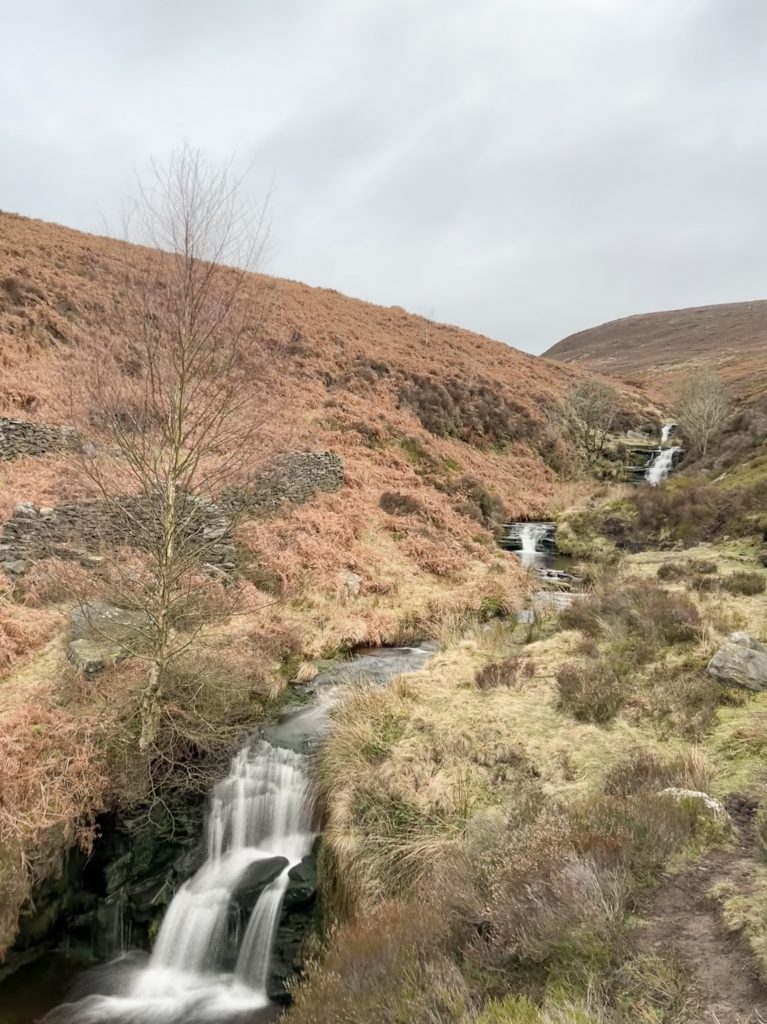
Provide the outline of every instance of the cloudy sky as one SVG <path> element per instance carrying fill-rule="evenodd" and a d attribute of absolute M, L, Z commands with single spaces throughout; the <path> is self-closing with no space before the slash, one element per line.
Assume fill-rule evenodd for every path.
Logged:
<path fill-rule="evenodd" d="M 116 222 L 134 171 L 186 140 L 219 161 L 233 154 L 237 168 L 253 167 L 247 183 L 256 200 L 271 191 L 271 272 L 466 326 L 534 352 L 574 331 L 633 312 L 767 296 L 767 2 L 763 0 L 215 0 L 27 0 L 3 4 L 0 32 L 0 208 L 96 231 Z"/>

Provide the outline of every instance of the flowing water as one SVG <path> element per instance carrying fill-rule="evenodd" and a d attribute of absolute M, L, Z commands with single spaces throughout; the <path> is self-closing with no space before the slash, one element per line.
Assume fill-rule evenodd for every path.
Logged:
<path fill-rule="evenodd" d="M 554 553 L 555 549 L 554 534 L 555 528 L 553 522 L 520 522 L 507 524 L 506 534 L 501 543 L 505 547 L 514 551 L 523 566 L 527 568 L 550 566 L 554 564 Z"/>
<path fill-rule="evenodd" d="M 212 790 L 205 825 L 206 860 L 196 874 L 179 888 L 167 910 L 148 963 L 130 953 L 83 976 L 69 999 L 44 1017 L 46 1024 L 246 1024 L 274 1019 L 275 1010 L 268 997 L 272 954 L 284 896 L 290 882 L 289 872 L 310 853 L 316 836 L 308 754 L 331 727 L 331 709 L 346 684 L 360 677 L 382 685 L 400 673 L 419 670 L 435 651 L 431 644 L 418 647 L 370 650 L 319 675 L 306 690 L 310 703 L 286 712 L 278 722 L 263 730 L 263 737 L 247 744 L 233 759 L 229 774 Z M 6 1015 L 0 1007 L 0 1021 L 29 1024 L 50 1005 L 37 992 L 44 968 L 33 964 L 23 970 L 31 978 L 26 985 L 8 987 L 16 1000 Z M 238 893 L 265 884 L 246 922 L 240 919 Z"/>
<path fill-rule="evenodd" d="M 671 434 L 675 431 L 676 427 L 675 423 L 671 422 L 663 425 L 661 433 L 661 444 L 663 445 L 667 444 L 670 438 Z"/>
<path fill-rule="evenodd" d="M 120 991 L 106 995 L 93 995 L 55 1010 L 47 1020 L 75 1024 L 108 1021 L 154 1024 L 195 1020 L 226 1020 L 237 1014 L 269 1007 L 267 991 L 272 948 L 289 871 L 310 852 L 314 839 L 313 808 L 305 755 L 260 740 L 243 748 L 234 758 L 229 775 L 213 790 L 206 822 L 207 857 L 200 870 L 177 891 L 165 915 L 148 966 L 123 976 Z M 236 921 L 235 896 L 245 881 L 252 883 L 255 875 L 268 882 L 252 911 L 233 965 L 228 963 Z"/>
<path fill-rule="evenodd" d="M 675 459 L 677 455 L 682 449 L 678 446 L 673 446 L 658 451 L 647 467 L 645 474 L 645 478 L 651 486 L 656 486 L 664 481 L 669 475 L 673 468 Z"/>

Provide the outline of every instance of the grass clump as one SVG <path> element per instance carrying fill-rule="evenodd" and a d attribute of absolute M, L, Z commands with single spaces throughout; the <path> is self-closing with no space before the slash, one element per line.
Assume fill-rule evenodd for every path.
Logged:
<path fill-rule="evenodd" d="M 659 666 L 650 674 L 647 698 L 647 714 L 665 736 L 670 733 L 679 735 L 692 742 L 700 742 L 713 726 L 722 695 L 721 687 L 710 678 L 702 673 L 668 666 Z"/>
<path fill-rule="evenodd" d="M 594 659 L 586 661 L 565 663 L 559 669 L 556 676 L 560 707 L 580 721 L 604 724 L 614 719 L 624 702 L 624 687 L 610 664 L 603 659 Z"/>
<path fill-rule="evenodd" d="M 741 571 L 727 576 L 720 581 L 721 588 L 734 595 L 753 596 L 764 593 L 767 586 L 764 573 Z"/>
<path fill-rule="evenodd" d="M 474 677 L 474 683 L 479 690 L 489 690 L 504 686 L 510 688 L 516 685 L 520 669 L 520 659 L 512 656 L 500 662 L 488 664 L 477 670 Z"/>
<path fill-rule="evenodd" d="M 605 639 L 629 653 L 639 662 L 651 660 L 661 647 L 690 642 L 696 638 L 701 624 L 701 618 L 697 608 L 687 595 L 668 591 L 656 585 L 636 581 L 623 583 L 614 582 L 574 603 L 562 611 L 560 621 L 565 628 L 582 630 L 587 636 Z"/>

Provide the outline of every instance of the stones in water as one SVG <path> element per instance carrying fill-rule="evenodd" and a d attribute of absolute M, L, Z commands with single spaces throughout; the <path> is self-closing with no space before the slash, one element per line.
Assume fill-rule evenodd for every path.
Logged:
<path fill-rule="evenodd" d="M 707 667 L 707 673 L 722 684 L 736 686 L 755 691 L 767 690 L 767 647 L 745 632 L 734 632 L 727 641 L 713 656 Z"/>

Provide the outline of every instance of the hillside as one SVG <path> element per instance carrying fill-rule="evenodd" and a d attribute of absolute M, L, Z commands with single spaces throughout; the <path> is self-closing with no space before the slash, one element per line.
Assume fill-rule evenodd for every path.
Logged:
<path fill-rule="evenodd" d="M 731 387 L 734 395 L 747 402 L 757 398 L 767 383 L 767 300 L 742 303 L 717 305 L 637 315 L 610 322 L 572 335 L 555 344 L 545 353 L 546 357 L 570 365 L 583 367 L 644 386 L 651 394 L 667 398 L 686 369 L 703 365 L 718 371 Z"/>
<path fill-rule="evenodd" d="M 238 454 L 242 470 L 267 473 L 281 453 L 318 452 L 299 466 L 330 466 L 330 478 L 318 487 L 287 481 L 290 502 L 247 516 L 221 557 L 231 578 L 195 581 L 214 622 L 199 662 L 188 667 L 170 704 L 157 754 L 163 764 L 217 756 L 263 713 L 297 674 L 310 679 L 319 661 L 363 644 L 409 642 L 517 607 L 530 583 L 515 560 L 499 552 L 492 530 L 507 518 L 547 515 L 559 499 L 544 413 L 583 372 L 530 356 L 478 335 L 304 285 L 253 275 L 245 288 L 256 312 L 237 368 L 247 416 L 259 423 L 257 443 Z M 68 663 L 73 572 L 83 597 L 115 599 L 98 572 L 100 526 L 93 523 L 91 482 L 57 428 L 72 427 L 87 440 L 134 371 L 126 340 L 114 329 L 127 245 L 3 213 L 0 219 L 0 565 L 0 676 L 0 949 L 13 937 L 19 905 L 75 838 L 88 845 L 93 816 L 102 809 L 142 800 L 155 785 L 148 758 L 136 757 L 136 709 L 142 690 L 141 662 L 129 659 L 102 672 L 93 686 Z M 220 620 L 234 593 L 240 600 L 236 616 Z M 97 370 L 103 387 L 89 387 Z M 130 551 L 130 536 L 115 538 Z"/>

